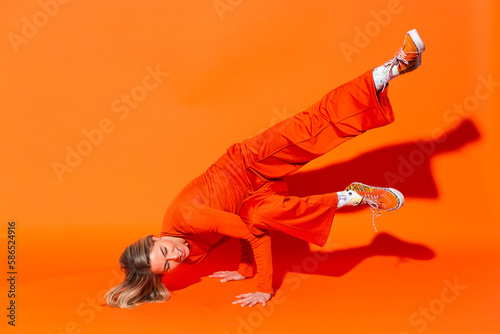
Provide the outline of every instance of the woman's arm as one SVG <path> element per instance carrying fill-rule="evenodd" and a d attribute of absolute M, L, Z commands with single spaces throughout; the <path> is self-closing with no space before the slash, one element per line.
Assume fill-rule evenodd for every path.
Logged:
<path fill-rule="evenodd" d="M 240 239 L 240 262 L 237 273 L 246 278 L 254 277 L 254 268 L 253 264 L 254 262 L 254 258 L 253 251 L 249 242 L 244 239 Z"/>
<path fill-rule="evenodd" d="M 240 299 L 234 303 L 239 303 L 243 306 L 251 306 L 261 302 L 264 304 L 270 299 L 273 292 L 272 285 L 272 274 L 273 270 L 272 265 L 271 239 L 267 232 L 257 237 L 251 233 L 244 222 L 237 215 L 207 207 L 197 208 L 196 213 L 198 217 L 195 221 L 204 222 L 199 232 L 213 232 L 231 237 L 245 240 L 250 246 L 256 265 L 256 272 L 255 276 L 257 283 L 257 292 L 237 296 Z M 196 228 L 194 222 L 191 220 L 192 226 Z M 245 257 L 249 256 L 247 251 Z"/>
<path fill-rule="evenodd" d="M 272 284 L 272 275 L 273 271 L 272 262 L 271 239 L 268 233 L 261 236 L 257 237 L 250 233 L 251 236 L 247 239 L 250 244 L 254 254 L 256 265 L 256 273 L 255 277 L 257 281 L 257 291 L 271 294 L 273 293 Z"/>
<path fill-rule="evenodd" d="M 248 239 L 253 251 L 255 259 L 257 272 L 255 276 L 257 281 L 257 292 L 249 293 L 236 296 L 239 300 L 233 302 L 233 304 L 239 304 L 242 306 L 253 306 L 261 302 L 265 306 L 266 302 L 270 300 L 273 292 L 272 285 L 272 274 L 273 270 L 272 265 L 271 238 L 267 233 L 259 237 L 253 235 Z"/>
<path fill-rule="evenodd" d="M 271 239 L 268 233 L 258 236 L 253 235 L 248 229 L 243 221 L 238 217 L 238 221 L 233 221 L 234 224 L 231 224 L 227 221 L 221 224 L 217 224 L 217 230 L 215 232 L 223 234 L 232 237 L 243 239 L 247 241 L 251 248 L 256 265 L 256 272 L 255 277 L 257 281 L 257 291 L 269 294 L 273 294 L 272 283 L 272 275 L 273 271 L 272 262 Z"/>
<path fill-rule="evenodd" d="M 251 252 L 253 260 L 253 252 L 251 246 L 256 247 L 257 253 L 256 259 L 257 267 L 257 273 L 256 277 L 258 285 L 257 292 L 243 294 L 236 296 L 239 300 L 233 302 L 233 304 L 241 304 L 241 306 L 253 306 L 260 302 L 265 306 L 267 301 L 271 299 L 272 291 L 272 262 L 266 260 L 268 256 L 272 260 L 272 254 L 267 251 L 272 248 L 266 243 L 270 243 L 270 237 L 266 234 L 257 239 L 259 240 L 251 243 L 246 240 L 241 240 L 241 243 L 250 247 L 250 249 L 244 249 L 242 255 L 249 254 L 245 252 Z M 243 275 L 238 271 L 218 271 L 208 277 L 221 278 L 221 282 L 243 280 L 248 277 Z M 244 262 L 240 263 L 240 267 L 251 270 L 248 272 L 253 273 L 253 265 L 248 267 L 248 263 Z"/>
<path fill-rule="evenodd" d="M 187 221 L 190 223 L 184 229 L 189 229 L 189 233 L 197 234 L 210 233 L 214 233 L 245 240 L 250 245 L 256 264 L 256 270 L 257 292 L 237 296 L 239 300 L 234 303 L 239 303 L 243 306 L 251 306 L 261 302 L 264 304 L 270 299 L 273 292 L 272 285 L 272 264 L 271 243 L 270 236 L 263 231 L 263 235 L 257 236 L 251 233 L 245 224 L 239 216 L 225 211 L 217 210 L 195 202 L 187 204 L 179 205 L 177 209 L 183 216 L 181 221 Z M 248 256 L 247 252 L 244 257 Z"/>

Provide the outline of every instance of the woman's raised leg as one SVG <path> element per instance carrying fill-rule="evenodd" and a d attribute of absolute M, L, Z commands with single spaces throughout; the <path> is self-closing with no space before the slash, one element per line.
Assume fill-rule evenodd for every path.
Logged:
<path fill-rule="evenodd" d="M 368 130 L 390 124 L 395 118 L 387 94 L 387 85 L 389 81 L 400 73 L 404 73 L 414 70 L 421 63 L 421 53 L 425 48 L 415 29 L 406 34 L 404 46 L 396 54 L 394 58 L 383 65 L 367 72 L 347 83 L 327 93 L 320 101 L 301 112 L 277 124 L 256 136 L 230 148 L 228 152 L 231 156 L 231 150 L 242 150 L 234 154 L 241 154 L 246 169 L 266 179 L 275 179 L 280 178 L 298 169 L 313 159 L 326 153 L 342 143 Z"/>

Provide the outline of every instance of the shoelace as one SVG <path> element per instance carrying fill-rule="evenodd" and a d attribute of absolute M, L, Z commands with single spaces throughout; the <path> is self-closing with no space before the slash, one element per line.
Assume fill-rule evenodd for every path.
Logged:
<path fill-rule="evenodd" d="M 375 223 L 375 217 L 377 217 L 377 218 L 381 216 L 381 211 L 378 206 L 377 199 L 376 197 L 368 194 L 364 196 L 362 201 L 369 206 L 372 211 L 372 223 L 376 232 L 378 232 Z"/>
<path fill-rule="evenodd" d="M 403 50 L 403 48 L 400 48 L 395 54 L 393 59 L 392 59 L 388 61 L 384 64 L 385 70 L 384 68 L 385 75 L 390 76 L 392 72 L 392 68 L 399 65 L 399 63 L 403 63 L 407 66 L 408 62 L 406 59 L 406 55 Z M 387 83 L 385 83 L 381 91 L 382 92 L 384 91 L 387 85 Z"/>
<path fill-rule="evenodd" d="M 403 50 L 403 48 L 400 48 L 395 54 L 393 59 L 390 60 L 385 63 L 385 67 L 390 66 L 390 70 L 393 68 L 391 67 L 398 66 L 400 62 L 404 63 L 406 65 L 408 64 L 408 60 L 405 58 L 407 57 Z"/>

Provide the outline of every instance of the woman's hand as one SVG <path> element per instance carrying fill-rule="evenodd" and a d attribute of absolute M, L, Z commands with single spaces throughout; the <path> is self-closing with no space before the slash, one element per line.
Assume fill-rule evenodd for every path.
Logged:
<path fill-rule="evenodd" d="M 240 299 L 238 300 L 233 302 L 233 304 L 241 304 L 242 307 L 245 306 L 253 307 L 255 305 L 262 302 L 263 306 L 266 306 L 266 302 L 270 300 L 271 298 L 271 294 L 267 293 L 259 292 L 254 292 L 252 293 L 242 294 L 235 297 Z"/>
<path fill-rule="evenodd" d="M 221 278 L 220 280 L 221 282 L 236 281 L 243 280 L 246 278 L 245 277 L 241 275 L 236 271 L 219 271 L 208 276 L 210 277 L 217 278 Z"/>

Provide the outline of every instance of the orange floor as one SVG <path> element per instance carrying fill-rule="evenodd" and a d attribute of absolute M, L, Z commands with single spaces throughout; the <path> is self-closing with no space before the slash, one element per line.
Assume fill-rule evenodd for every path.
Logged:
<path fill-rule="evenodd" d="M 500 7 L 497 1 L 311 1 L 132 1 L 4 0 L 1 6 L 0 88 L 2 111 L 0 126 L 1 177 L 0 230 L 4 276 L 1 287 L 2 333 L 395 333 L 500 333 L 500 242 L 498 198 L 500 100 L 499 33 Z M 117 260 L 125 246 L 144 235 L 158 233 L 167 204 L 186 183 L 204 171 L 232 143 L 244 139 L 317 101 L 327 91 L 387 60 L 401 45 L 405 31 L 417 27 L 427 46 L 420 69 L 393 81 L 388 90 L 397 117 L 395 124 L 369 132 L 317 160 L 289 179 L 291 192 L 298 195 L 337 191 L 352 181 L 392 185 L 406 194 L 405 207 L 377 218 L 378 234 L 371 228 L 371 210 L 347 210 L 337 214 L 327 246 L 321 249 L 278 233 L 273 234 L 276 297 L 265 307 L 243 308 L 231 304 L 236 295 L 255 290 L 255 281 L 221 283 L 206 276 L 213 271 L 236 268 L 239 250 L 234 240 L 228 241 L 197 266 L 183 267 L 167 281 L 173 295 L 170 301 L 127 310 L 104 308 L 98 304 L 103 292 L 121 279 Z M 9 221 L 15 221 L 15 267 L 8 269 Z M 11 303 L 15 301 L 15 326 L 8 325 Z M 9 296 L 11 275 L 15 279 L 14 296 Z"/>

